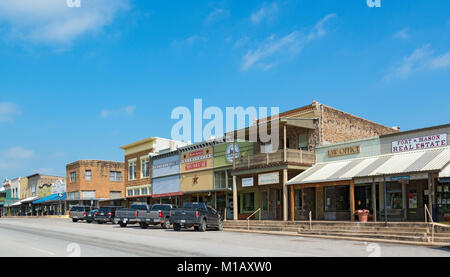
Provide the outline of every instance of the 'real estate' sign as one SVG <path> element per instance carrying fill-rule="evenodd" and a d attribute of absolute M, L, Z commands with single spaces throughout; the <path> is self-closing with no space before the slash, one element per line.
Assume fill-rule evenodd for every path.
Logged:
<path fill-rule="evenodd" d="M 410 138 L 396 141 L 392 142 L 392 153 L 396 153 L 401 152 L 417 150 L 432 148 L 440 147 L 444 147 L 448 145 L 447 138 L 447 134 L 440 134 L 436 135 L 433 135 L 414 138 Z"/>

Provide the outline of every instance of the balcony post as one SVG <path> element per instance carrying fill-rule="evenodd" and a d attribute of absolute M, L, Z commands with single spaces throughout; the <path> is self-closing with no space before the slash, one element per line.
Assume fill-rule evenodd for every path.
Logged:
<path fill-rule="evenodd" d="M 283 188 L 283 221 L 288 221 L 288 191 L 287 184 L 288 174 L 287 169 L 284 169 L 283 172 L 283 184 L 282 182 Z"/>
<path fill-rule="evenodd" d="M 283 129 L 284 136 L 283 138 L 284 142 L 284 162 L 287 162 L 287 141 L 286 136 L 287 134 L 286 125 L 283 126 L 284 130 Z"/>

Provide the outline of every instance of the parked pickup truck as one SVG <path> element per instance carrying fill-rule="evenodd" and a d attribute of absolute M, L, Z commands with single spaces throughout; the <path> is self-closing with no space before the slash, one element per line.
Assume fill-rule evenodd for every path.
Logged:
<path fill-rule="evenodd" d="M 141 222 L 138 218 L 138 211 L 142 210 L 145 211 L 149 209 L 149 205 L 145 204 L 133 204 L 128 208 L 124 208 L 118 209 L 116 210 L 115 221 L 117 223 L 119 223 L 120 227 L 124 228 L 125 227 L 129 224 L 135 224 Z"/>
<path fill-rule="evenodd" d="M 150 210 L 138 210 L 138 218 L 140 222 L 141 229 L 146 229 L 150 225 L 156 225 L 160 224 L 163 229 L 169 229 L 171 224 L 170 221 L 170 213 L 171 209 L 176 208 L 176 206 L 169 204 L 154 204 Z"/>
<path fill-rule="evenodd" d="M 170 216 L 170 221 L 173 225 L 174 231 L 180 231 L 181 227 L 189 228 L 194 227 L 195 230 L 203 232 L 208 228 L 215 228 L 216 230 L 223 231 L 223 220 L 219 213 L 215 209 L 208 207 L 205 203 L 191 202 L 183 204 L 183 208 L 177 209 L 172 209 Z"/>
<path fill-rule="evenodd" d="M 90 207 L 82 206 L 74 206 L 70 209 L 69 216 L 73 222 L 76 222 L 80 220 L 86 220 L 87 212 L 88 214 L 91 209 Z"/>
<path fill-rule="evenodd" d="M 122 207 L 108 206 L 106 207 L 100 207 L 97 211 L 94 216 L 94 220 L 99 224 L 110 222 L 114 223 L 115 216 L 117 209 L 119 209 Z"/>

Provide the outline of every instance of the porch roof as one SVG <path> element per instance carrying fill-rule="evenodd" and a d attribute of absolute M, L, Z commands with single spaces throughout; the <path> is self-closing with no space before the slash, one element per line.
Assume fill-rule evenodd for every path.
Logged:
<path fill-rule="evenodd" d="M 450 147 L 421 150 L 408 152 L 387 154 L 361 158 L 351 159 L 329 162 L 318 163 L 311 168 L 298 175 L 287 182 L 288 185 L 342 181 L 351 180 L 356 178 L 375 177 L 385 175 L 394 175 L 408 173 L 419 173 L 441 171 L 450 163 Z"/>

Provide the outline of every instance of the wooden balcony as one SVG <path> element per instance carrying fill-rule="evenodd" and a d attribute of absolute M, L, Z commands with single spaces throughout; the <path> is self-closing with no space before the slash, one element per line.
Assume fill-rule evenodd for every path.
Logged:
<path fill-rule="evenodd" d="M 275 164 L 291 163 L 298 164 L 315 164 L 315 153 L 311 151 L 300 150 L 288 149 L 286 151 L 286 161 L 284 155 L 284 150 L 282 149 L 272 153 L 262 153 L 245 156 L 240 158 L 236 160 L 235 168 L 249 168 L 268 165 Z"/>

